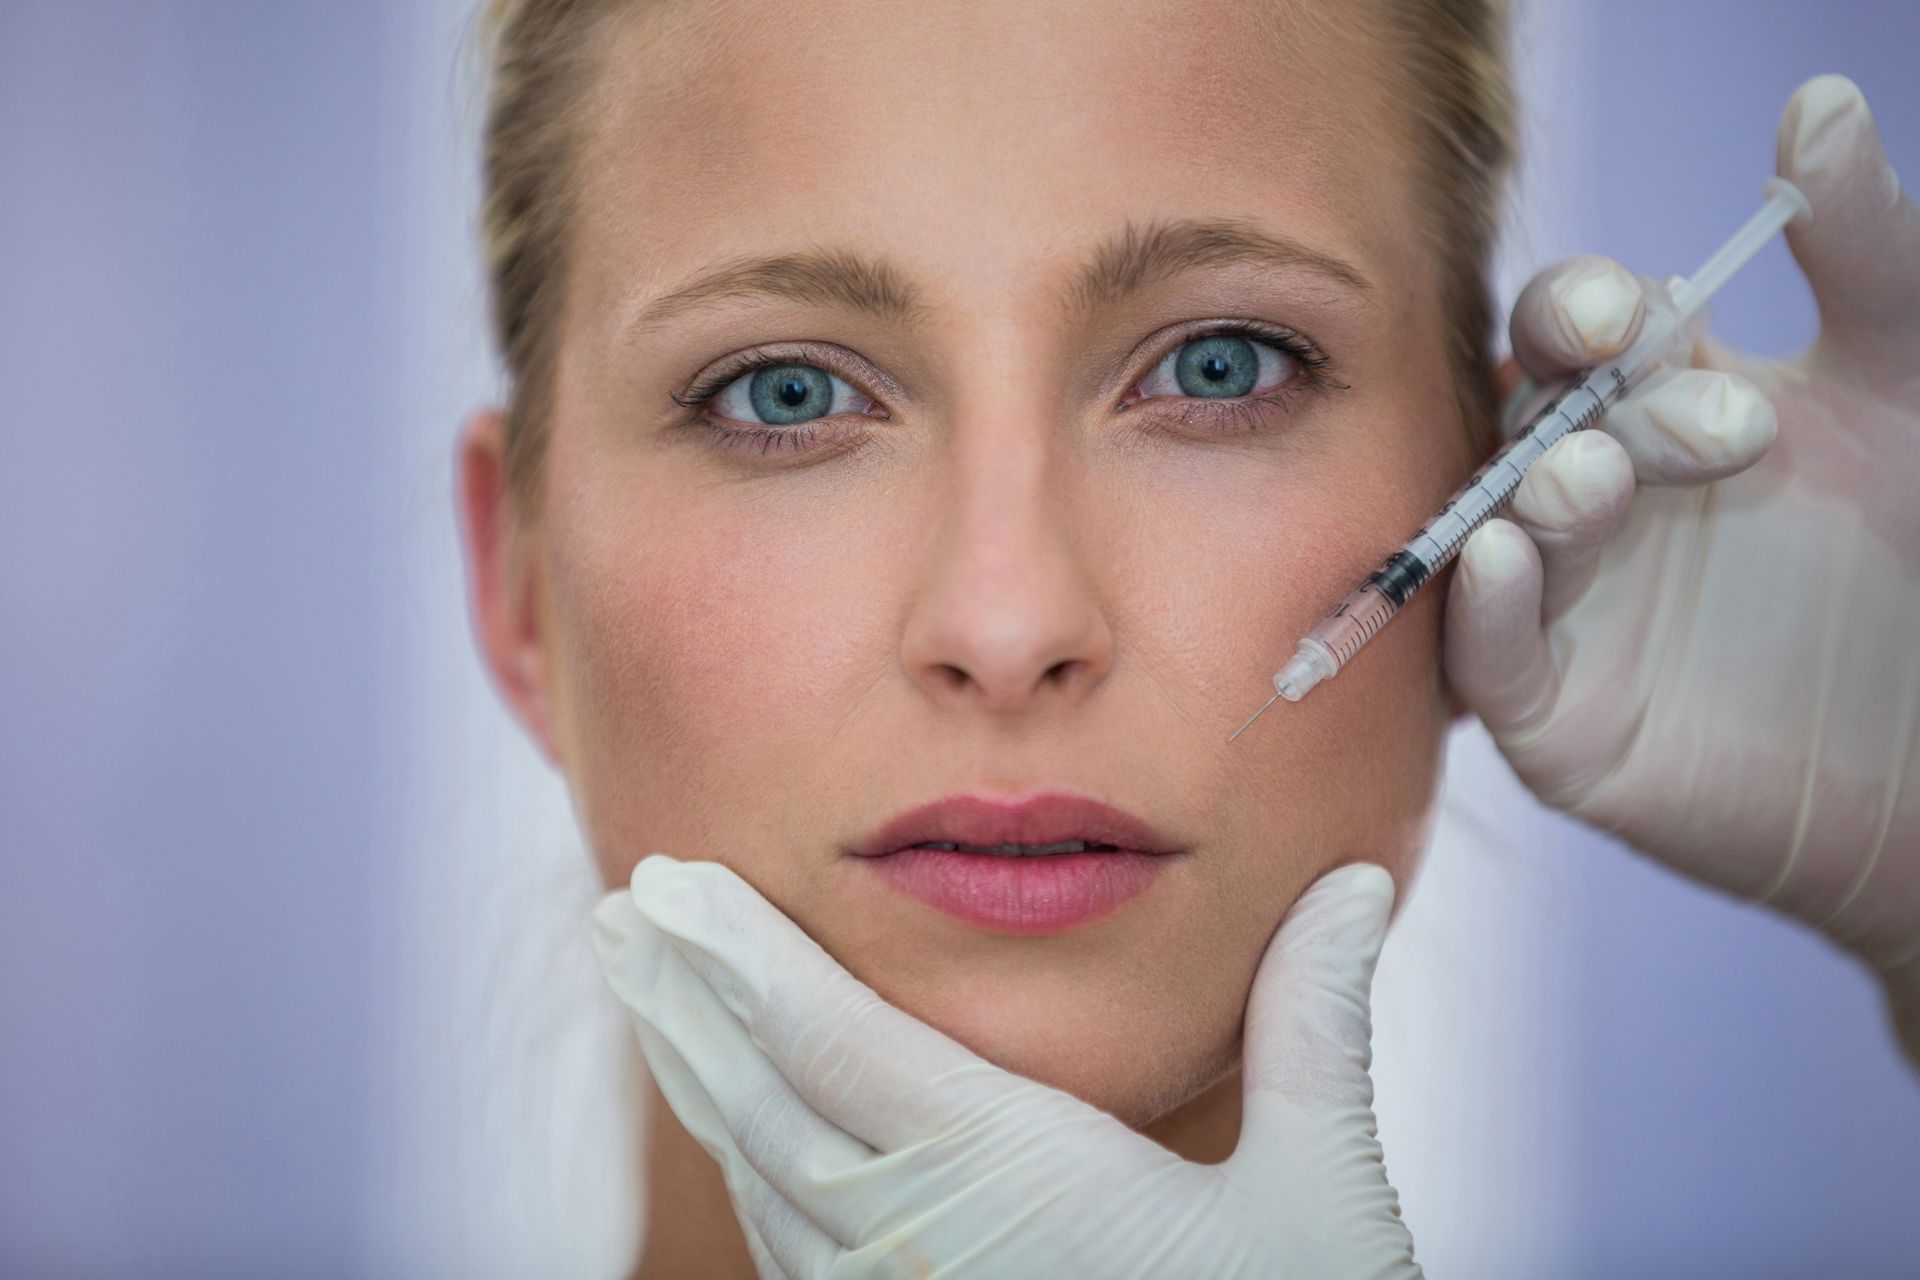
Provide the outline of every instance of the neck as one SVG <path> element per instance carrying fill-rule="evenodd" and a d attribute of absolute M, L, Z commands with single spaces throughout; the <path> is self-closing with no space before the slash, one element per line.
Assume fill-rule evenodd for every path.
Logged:
<path fill-rule="evenodd" d="M 689 1276 L 708 1280 L 757 1280 L 757 1274 L 729 1198 L 720 1168 L 679 1122 L 649 1075 L 645 1082 L 646 1132 L 644 1246 L 634 1280 L 680 1280 Z M 1204 1164 L 1220 1163 L 1233 1152 L 1241 1122 L 1241 1082 L 1237 1069 L 1183 1105 L 1139 1129 L 1141 1133 L 1187 1159 Z"/>

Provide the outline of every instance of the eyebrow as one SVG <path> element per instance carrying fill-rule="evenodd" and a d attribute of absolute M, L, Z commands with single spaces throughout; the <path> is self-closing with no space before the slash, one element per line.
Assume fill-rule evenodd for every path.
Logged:
<path fill-rule="evenodd" d="M 1155 283 L 1192 270 L 1242 264 L 1310 272 L 1370 299 L 1373 285 L 1361 272 L 1340 258 L 1237 219 L 1160 219 L 1141 224 L 1131 220 L 1087 257 L 1063 294 L 1069 308 L 1083 315 L 1109 307 Z M 843 248 L 811 248 L 783 254 L 729 259 L 646 306 L 628 328 L 634 333 L 657 328 L 692 310 L 730 300 L 765 297 L 864 312 L 885 320 L 912 326 L 923 319 L 928 307 L 921 292 L 890 262 Z"/>
<path fill-rule="evenodd" d="M 778 255 L 734 259 L 717 266 L 648 305 L 631 326 L 633 333 L 660 327 L 690 310 L 731 299 L 769 297 L 865 312 L 890 321 L 911 325 L 921 318 L 925 305 L 919 293 L 892 264 L 845 249 L 810 249 Z"/>
<path fill-rule="evenodd" d="M 1308 271 L 1364 296 L 1371 294 L 1372 283 L 1348 262 L 1280 234 L 1270 233 L 1239 219 L 1181 220 L 1155 220 L 1144 225 L 1129 221 L 1118 234 L 1096 248 L 1066 294 L 1071 306 L 1083 315 L 1112 305 L 1150 285 L 1191 270 L 1248 263 L 1273 269 Z"/>

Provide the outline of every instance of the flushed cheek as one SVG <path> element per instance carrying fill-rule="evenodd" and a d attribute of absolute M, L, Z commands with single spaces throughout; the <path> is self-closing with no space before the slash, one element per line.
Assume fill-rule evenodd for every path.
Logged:
<path fill-rule="evenodd" d="M 808 757 L 796 745 L 823 742 L 874 671 L 874 621 L 885 577 L 847 552 L 848 541 L 797 530 L 770 530 L 747 519 L 686 515 L 665 531 L 605 524 L 603 531 L 580 525 L 555 540 L 551 569 L 572 735 L 569 772 L 594 848 L 612 879 L 652 848 L 720 858 L 757 835 L 752 820 L 782 810 L 782 788 L 803 792 Z M 756 795 L 746 800 L 737 794 L 742 779 L 751 779 Z"/>
<path fill-rule="evenodd" d="M 1416 522 L 1426 486 L 1411 480 L 1385 511 L 1353 510 L 1346 487 L 1323 483 L 1288 488 L 1277 485 L 1237 506 L 1224 505 L 1194 545 L 1207 547 L 1207 570 L 1178 587 L 1171 577 L 1162 599 L 1180 599 L 1183 608 L 1167 616 L 1212 619 L 1208 635 L 1193 632 L 1186 643 L 1219 675 L 1207 692 L 1217 731 L 1202 743 L 1239 802 L 1220 810 L 1227 844 L 1249 852 L 1244 880 L 1234 889 L 1280 913 L 1317 873 L 1346 860 L 1367 859 L 1409 874 L 1424 838 L 1437 785 L 1447 710 L 1437 670 L 1441 584 L 1422 594 L 1339 675 L 1299 703 L 1277 702 L 1233 743 L 1225 739 L 1272 694 L 1271 675 L 1291 656 L 1298 640 L 1376 564 L 1378 550 Z"/>

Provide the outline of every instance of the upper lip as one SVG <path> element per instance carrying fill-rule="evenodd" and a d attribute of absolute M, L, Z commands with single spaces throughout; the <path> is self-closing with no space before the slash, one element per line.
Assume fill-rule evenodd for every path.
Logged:
<path fill-rule="evenodd" d="M 1077 840 L 1113 846 L 1121 850 L 1158 854 L 1180 852 L 1179 847 L 1140 819 L 1118 808 L 1065 792 L 1045 792 L 1015 799 L 972 794 L 953 795 L 896 815 L 851 847 L 859 856 L 883 856 L 924 842 L 937 841 L 971 845 L 1046 844 Z"/>

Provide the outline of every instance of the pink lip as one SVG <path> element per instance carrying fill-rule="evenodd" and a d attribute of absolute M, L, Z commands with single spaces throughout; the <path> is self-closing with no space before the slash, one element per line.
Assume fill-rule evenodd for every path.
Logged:
<path fill-rule="evenodd" d="M 899 814 L 852 847 L 853 853 L 869 857 L 885 855 L 925 842 L 948 842 L 981 845 L 1004 844 L 1044 844 L 1075 840 L 1112 845 L 1120 849 L 1149 854 L 1180 852 L 1177 846 L 1142 821 L 1117 808 L 1064 792 L 1049 792 L 1011 800 L 978 795 L 954 795 Z"/>
<path fill-rule="evenodd" d="M 961 794 L 897 815 L 850 849 L 892 886 L 966 922 L 998 931 L 1025 934 L 1055 932 L 1103 917 L 1146 890 L 1171 854 L 1185 852 L 1146 824 L 1123 810 L 1057 791 L 1013 800 Z M 1070 840 L 1113 846 L 1112 850 L 1019 857 L 910 847 L 927 841 L 976 845 L 1057 843 Z"/>

